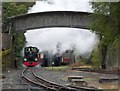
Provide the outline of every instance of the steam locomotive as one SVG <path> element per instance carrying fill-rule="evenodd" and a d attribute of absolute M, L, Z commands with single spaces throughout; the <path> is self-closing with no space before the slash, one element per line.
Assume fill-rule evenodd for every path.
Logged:
<path fill-rule="evenodd" d="M 51 54 L 47 51 L 41 51 L 43 52 L 39 53 L 40 63 L 43 67 L 46 67 L 54 65 L 55 66 L 59 66 L 65 64 L 67 65 L 75 63 L 75 58 L 74 51 L 72 50 L 67 50 L 61 54 L 60 53 L 56 53 L 53 55 Z"/>
<path fill-rule="evenodd" d="M 56 53 L 54 56 L 54 64 L 55 66 L 59 66 L 63 64 L 70 64 L 75 63 L 75 58 L 74 51 L 72 50 L 66 50 L 66 51 L 61 54 L 61 55 Z"/>
<path fill-rule="evenodd" d="M 26 66 L 31 67 L 35 66 L 39 64 L 42 64 L 40 65 L 45 67 L 53 65 L 53 62 L 55 66 L 59 66 L 63 64 L 71 64 L 75 62 L 75 56 L 72 50 L 67 50 L 61 54 L 57 53 L 55 55 L 51 55 L 48 51 L 45 51 L 39 52 L 39 49 L 36 47 L 28 46 L 30 47 L 25 47 L 24 50 L 23 64 Z"/>
<path fill-rule="evenodd" d="M 39 49 L 36 47 L 29 46 L 31 47 L 26 47 L 25 46 L 24 51 L 23 64 L 26 66 L 31 67 L 35 66 L 39 64 L 39 63 L 38 59 L 39 61 L 38 55 Z"/>

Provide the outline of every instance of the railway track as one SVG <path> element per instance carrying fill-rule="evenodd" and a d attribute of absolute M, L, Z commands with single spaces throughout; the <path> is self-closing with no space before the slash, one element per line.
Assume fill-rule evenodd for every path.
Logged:
<path fill-rule="evenodd" d="M 111 70 L 99 69 L 86 68 L 75 68 L 77 67 L 73 68 L 70 70 L 75 70 L 88 72 L 93 72 L 97 73 L 108 74 L 119 75 L 120 74 L 120 70 L 119 69 L 117 70 Z"/>
<path fill-rule="evenodd" d="M 23 78 L 30 83 L 36 85 L 37 87 L 41 87 L 44 88 L 49 91 L 82 91 L 75 88 L 64 86 L 61 85 L 53 82 L 48 81 L 45 79 L 36 75 L 34 70 L 32 68 L 32 80 L 29 76 L 31 75 L 27 76 L 27 74 L 26 76 L 27 70 L 29 69 L 29 67 L 25 68 L 22 72 L 21 77 Z M 34 80 L 33 81 L 33 79 L 34 79 Z"/>

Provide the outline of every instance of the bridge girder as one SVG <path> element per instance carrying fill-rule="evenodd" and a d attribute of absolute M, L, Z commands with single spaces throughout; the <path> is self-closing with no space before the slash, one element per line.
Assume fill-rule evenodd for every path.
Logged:
<path fill-rule="evenodd" d="M 43 28 L 58 27 L 65 27 L 76 28 L 89 29 L 90 19 L 91 21 L 90 16 L 91 13 L 86 12 L 82 12 L 68 11 L 50 11 L 48 12 L 44 12 L 34 13 L 21 15 L 19 16 L 11 17 L 11 21 L 10 21 L 12 29 L 13 32 L 13 30 L 17 32 L 20 31 L 24 31 L 34 29 Z"/>

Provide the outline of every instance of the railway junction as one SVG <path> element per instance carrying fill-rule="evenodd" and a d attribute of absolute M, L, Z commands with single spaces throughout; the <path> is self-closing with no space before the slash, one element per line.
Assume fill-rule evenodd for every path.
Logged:
<path fill-rule="evenodd" d="M 30 68 L 24 69 L 22 68 L 18 70 L 10 70 L 5 72 L 4 74 L 5 76 L 3 80 L 3 91 L 7 89 L 11 89 L 11 91 L 15 89 L 30 91 L 56 91 L 55 89 L 57 86 L 57 90 L 60 91 L 100 91 L 104 89 L 108 90 L 106 89 L 115 89 L 113 90 L 117 91 L 118 88 L 118 75 L 112 74 L 99 73 L 91 72 L 78 71 L 69 69 L 68 68 L 60 71 L 52 70 L 53 69 L 48 69 L 41 67 L 36 67 L 34 68 Z M 109 81 L 103 81 L 101 84 L 100 79 L 103 78 L 114 78 L 112 79 L 116 78 L 117 80 Z M 76 76 L 78 77 L 82 77 L 80 79 L 78 78 L 77 80 L 73 79 L 70 81 L 69 82 L 68 77 L 72 77 L 76 78 Z M 37 79 L 33 80 L 33 74 L 37 76 L 41 82 L 40 83 L 36 80 Z M 34 73 L 32 73 L 32 70 L 34 70 Z M 34 82 L 29 82 L 29 81 L 33 81 Z M 39 83 L 39 85 L 37 84 Z M 25 71 L 27 72 L 24 72 Z M 78 82 L 80 83 L 77 83 Z"/>

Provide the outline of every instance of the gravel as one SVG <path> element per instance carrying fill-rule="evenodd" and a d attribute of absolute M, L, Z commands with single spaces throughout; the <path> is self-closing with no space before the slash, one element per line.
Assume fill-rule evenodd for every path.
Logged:
<path fill-rule="evenodd" d="M 10 69 L 2 73 L 6 76 L 5 77 L 2 81 L 3 85 L 2 86 L 3 89 L 23 89 L 24 88 L 25 89 L 29 87 L 29 85 L 22 80 L 20 76 L 21 74 L 19 73 L 21 73 L 23 69 Z"/>
<path fill-rule="evenodd" d="M 72 84 L 69 82 L 68 83 L 67 77 L 70 76 L 83 76 L 83 79 L 87 82 L 89 86 L 92 86 L 101 88 L 103 87 L 101 86 L 105 84 L 101 84 L 99 82 L 99 78 L 102 77 L 119 77 L 116 75 L 104 74 L 96 73 L 88 72 L 76 71 L 70 70 L 58 71 L 48 70 L 42 67 L 36 67 L 35 69 L 35 73 L 40 76 L 50 81 L 60 84 L 64 85 L 68 84 Z M 2 73 L 5 75 L 5 76 L 3 80 L 2 81 L 3 85 L 2 88 L 5 89 L 29 89 L 31 90 L 29 91 L 33 91 L 30 89 L 38 89 L 38 88 L 32 86 L 23 80 L 22 80 L 20 76 L 22 74 L 20 74 L 24 68 L 20 68 L 22 69 L 10 69 Z M 113 82 L 115 83 L 110 83 L 111 88 L 117 88 L 118 86 L 118 82 Z M 42 89 L 41 91 L 43 91 Z M 108 89 L 108 86 L 107 87 Z"/>
<path fill-rule="evenodd" d="M 83 80 L 87 82 L 88 84 L 88 86 L 99 88 L 103 88 L 107 89 L 111 88 L 109 89 L 117 89 L 118 87 L 118 81 L 115 81 L 111 83 L 104 84 L 105 83 L 101 84 L 99 82 L 99 78 L 102 77 L 113 78 L 117 78 L 118 76 L 119 75 L 104 74 L 99 73 L 87 72 L 80 71 L 70 70 L 58 71 L 48 70 L 44 68 L 40 69 L 42 68 L 35 68 L 35 70 L 36 74 L 50 81 L 52 81 L 63 85 L 70 84 L 72 83 L 68 82 L 68 78 L 66 77 L 71 76 L 83 76 Z M 108 84 L 108 86 L 106 85 Z"/>

